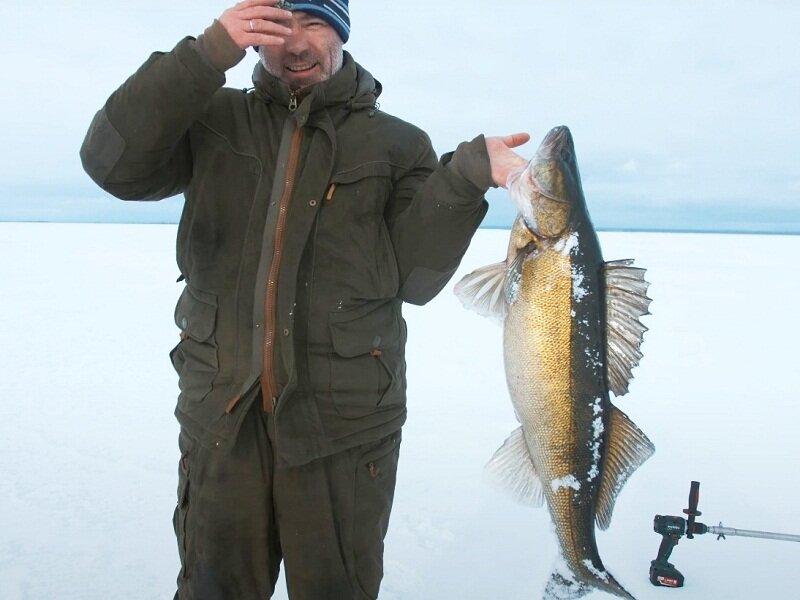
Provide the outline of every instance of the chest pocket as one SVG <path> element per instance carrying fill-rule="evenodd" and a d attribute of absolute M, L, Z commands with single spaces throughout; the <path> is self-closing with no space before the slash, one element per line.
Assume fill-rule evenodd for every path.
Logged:
<path fill-rule="evenodd" d="M 319 211 L 315 236 L 317 277 L 325 278 L 326 274 L 335 279 L 334 283 L 343 297 L 368 299 L 395 296 L 398 286 L 398 272 L 393 248 L 384 215 L 387 203 L 391 200 L 393 189 L 393 166 L 386 162 L 371 162 L 337 172 L 332 179 Z"/>
<path fill-rule="evenodd" d="M 386 202 L 390 196 L 392 188 L 392 165 L 385 162 L 369 162 L 337 172 L 331 179 L 331 183 L 323 200 L 323 207 L 332 219 L 347 213 L 366 216 L 372 214 L 383 214 Z"/>

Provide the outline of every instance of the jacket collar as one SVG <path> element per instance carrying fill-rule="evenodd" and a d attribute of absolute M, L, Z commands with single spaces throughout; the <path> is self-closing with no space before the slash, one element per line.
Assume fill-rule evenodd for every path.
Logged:
<path fill-rule="evenodd" d="M 299 97 L 297 110 L 304 114 L 335 106 L 344 106 L 349 112 L 374 107 L 381 90 L 381 84 L 367 71 L 355 62 L 351 55 L 345 50 L 341 69 L 328 80 L 315 84 L 304 90 Z M 293 97 L 286 83 L 266 71 L 259 60 L 254 70 L 253 79 L 257 95 L 266 101 L 288 107 Z"/>

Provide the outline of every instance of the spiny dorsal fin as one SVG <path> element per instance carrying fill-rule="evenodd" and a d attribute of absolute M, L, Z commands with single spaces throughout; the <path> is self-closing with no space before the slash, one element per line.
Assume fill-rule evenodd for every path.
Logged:
<path fill-rule="evenodd" d="M 616 498 L 618 494 L 632 473 L 654 453 L 655 449 L 653 444 L 623 412 L 611 404 L 610 409 L 604 467 L 600 485 L 596 515 L 596 521 L 599 528 L 604 530 L 609 527 Z"/>
<path fill-rule="evenodd" d="M 454 289 L 455 294 L 466 308 L 474 311 L 482 316 L 492 317 L 500 321 L 504 319 L 507 311 L 504 287 L 507 267 L 505 261 L 482 267 L 463 277 L 456 285 Z"/>
<path fill-rule="evenodd" d="M 510 493 L 519 502 L 538 507 L 542 506 L 544 502 L 544 496 L 541 481 L 535 469 L 526 443 L 523 429 L 519 426 L 507 439 L 504 443 L 495 453 L 485 467 L 485 473 L 488 479 L 502 489 Z"/>
<path fill-rule="evenodd" d="M 640 350 L 644 332 L 648 329 L 639 321 L 640 317 L 649 314 L 649 307 L 651 300 L 646 294 L 649 284 L 644 279 L 645 269 L 632 267 L 633 260 L 608 261 L 604 267 L 606 294 L 607 356 L 608 363 L 607 380 L 609 388 L 617 397 L 628 393 L 628 385 L 632 377 L 632 369 L 639 364 L 642 357 Z"/>

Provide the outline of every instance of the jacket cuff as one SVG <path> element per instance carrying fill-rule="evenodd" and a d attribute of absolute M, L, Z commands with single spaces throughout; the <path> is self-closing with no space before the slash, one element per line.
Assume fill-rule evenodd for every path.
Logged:
<path fill-rule="evenodd" d="M 494 183 L 491 173 L 491 166 L 484 135 L 479 135 L 471 141 L 461 143 L 452 154 L 447 166 L 454 174 L 470 183 L 483 194 L 491 187 L 497 187 Z"/>
<path fill-rule="evenodd" d="M 195 45 L 200 54 L 216 69 L 223 73 L 237 64 L 243 59 L 246 53 L 243 49 L 239 48 L 219 21 L 215 19 L 213 23 L 196 39 Z"/>

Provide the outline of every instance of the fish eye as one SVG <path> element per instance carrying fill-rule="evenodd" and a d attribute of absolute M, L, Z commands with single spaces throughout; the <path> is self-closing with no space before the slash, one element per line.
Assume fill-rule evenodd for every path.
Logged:
<path fill-rule="evenodd" d="M 572 154 L 568 149 L 564 148 L 562 148 L 560 152 L 561 157 L 563 161 L 568 162 L 572 161 Z"/>

